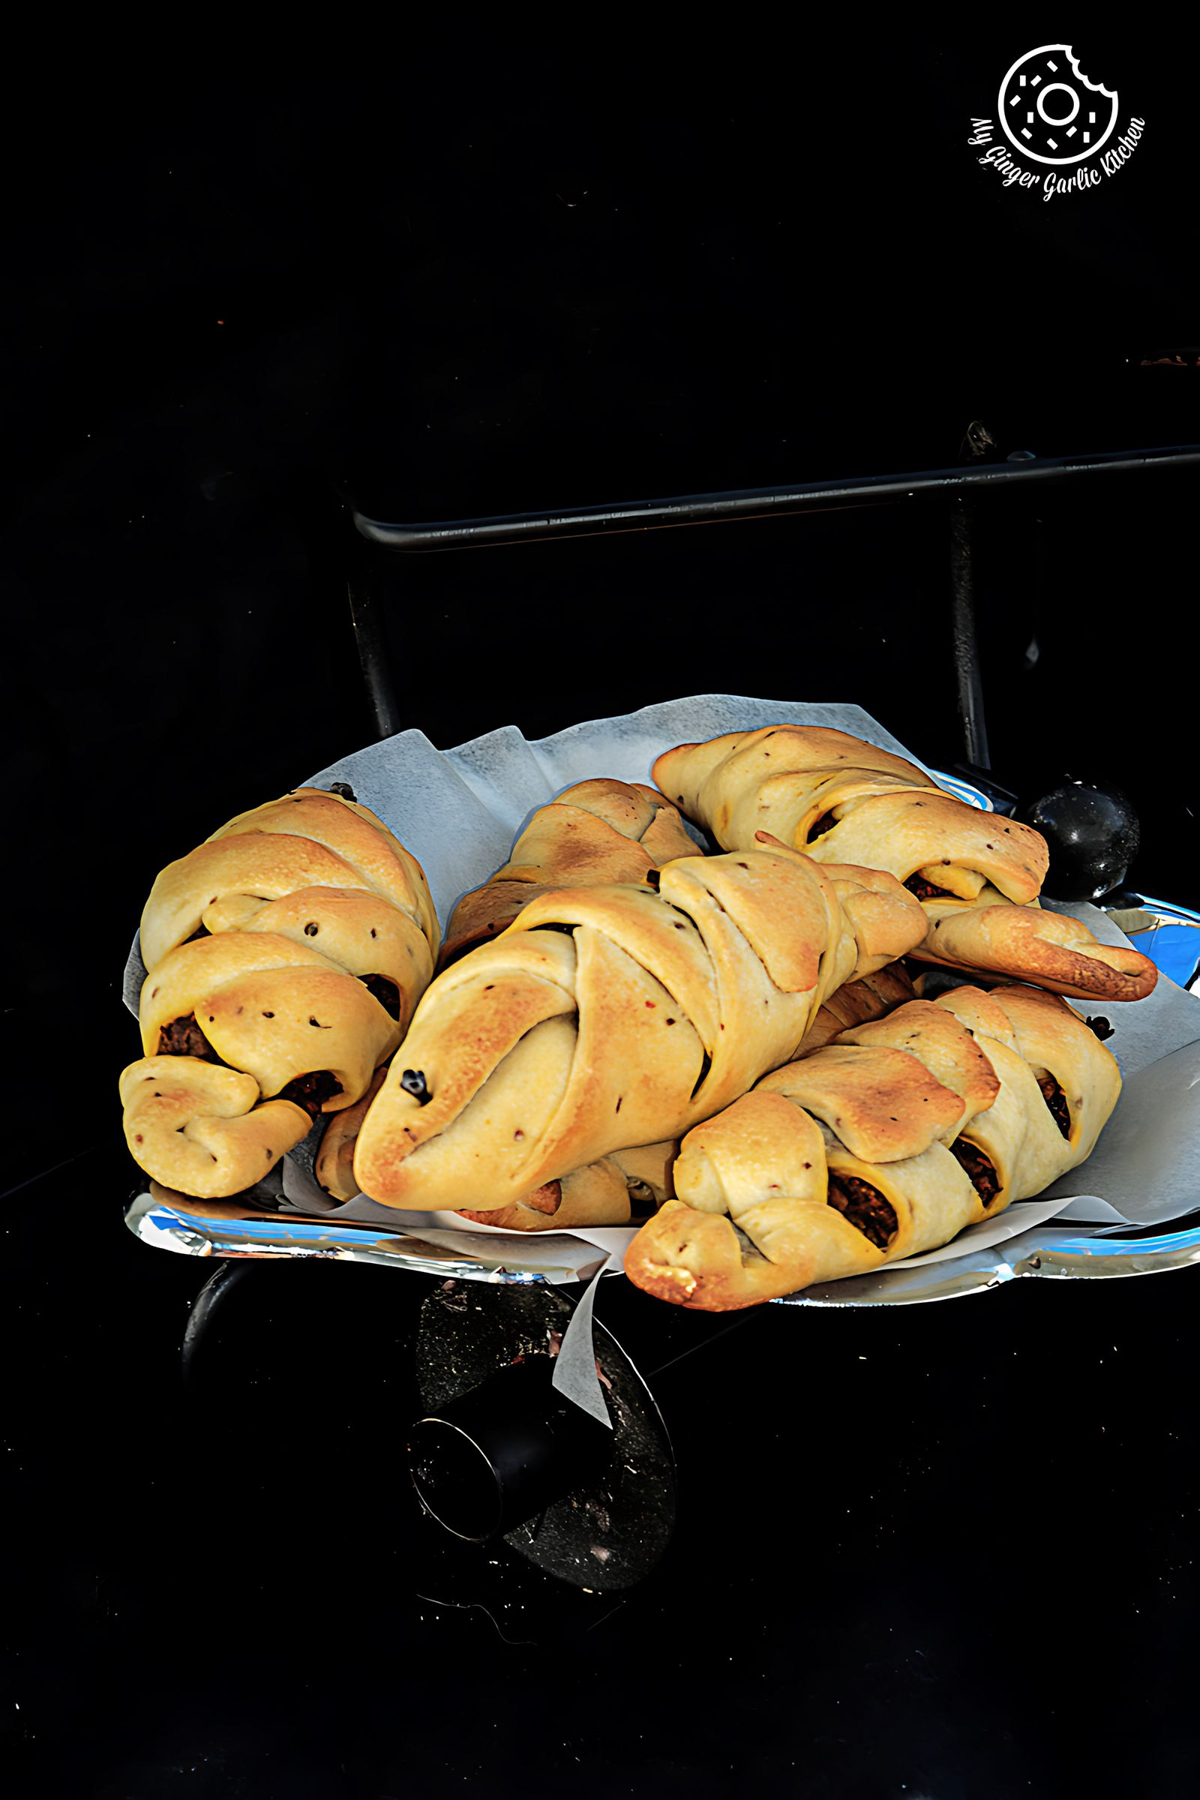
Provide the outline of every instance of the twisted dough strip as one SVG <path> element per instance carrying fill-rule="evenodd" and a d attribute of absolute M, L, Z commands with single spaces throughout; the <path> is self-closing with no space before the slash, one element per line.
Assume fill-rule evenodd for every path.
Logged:
<path fill-rule="evenodd" d="M 674 858 L 696 854 L 697 847 L 686 831 L 676 809 L 651 787 L 595 777 L 565 790 L 552 803 L 535 811 L 513 846 L 510 861 L 481 886 L 459 900 L 447 927 L 438 967 L 447 966 L 469 948 L 505 929 L 527 903 L 553 888 L 614 883 L 652 885 L 646 877 Z"/>
<path fill-rule="evenodd" d="M 157 877 L 142 918 L 141 945 L 148 972 L 139 1003 L 144 1056 L 120 1080 L 127 1142 L 139 1166 L 169 1187 L 204 1198 L 228 1196 L 254 1183 L 308 1133 L 314 1113 L 348 1107 L 364 1093 L 378 1064 L 392 1054 L 430 977 L 437 922 L 421 868 L 368 809 L 332 793 L 305 788 L 237 818 Z"/>
<path fill-rule="evenodd" d="M 1001 987 L 992 993 L 965 986 L 931 1002 L 913 1001 L 882 1020 L 847 1032 L 836 1044 L 764 1078 L 751 1094 L 689 1133 L 674 1171 L 677 1195 L 640 1232 L 627 1253 L 625 1271 L 644 1290 L 691 1308 L 724 1311 L 779 1297 L 814 1283 L 859 1274 L 946 1243 L 967 1225 L 992 1217 L 1014 1200 L 1031 1197 L 1089 1155 L 1120 1094 L 1120 1076 L 1114 1059 L 1064 1000 L 1029 987 Z"/>
<path fill-rule="evenodd" d="M 929 934 L 914 955 L 949 967 L 1021 978 L 1079 998 L 1136 999 L 1150 993 L 1158 977 L 1154 964 L 1135 950 L 1101 944 L 1079 921 L 1040 910 L 1035 903 L 1049 862 L 1045 841 L 1029 827 L 976 809 L 945 793 L 915 766 L 846 733 L 826 728 L 781 725 L 674 748 L 657 758 L 653 773 L 660 787 L 692 818 L 707 826 L 725 848 L 750 845 L 763 830 L 822 862 L 853 862 L 889 871 L 920 897 L 930 921 Z"/>
<path fill-rule="evenodd" d="M 618 1152 L 541 1187 L 509 1205 L 489 1212 L 459 1208 L 461 1217 L 507 1229 L 526 1231 L 551 1231 L 590 1226 L 628 1225 L 636 1208 L 643 1218 L 673 1192 L 669 1174 L 679 1148 L 675 1139 L 666 1143 Z M 380 1068 L 363 1099 L 330 1119 L 314 1166 L 321 1186 L 337 1200 L 349 1201 L 360 1191 L 353 1173 L 353 1154 L 362 1123 L 386 1072 Z"/>
<path fill-rule="evenodd" d="M 653 888 L 660 865 L 680 854 L 695 855 L 695 846 L 684 831 L 678 813 L 649 788 L 605 778 L 580 783 L 534 814 L 517 841 L 509 862 L 485 885 L 463 898 L 451 919 L 442 953 L 443 964 L 457 960 L 476 940 L 504 928 L 527 903 L 551 889 L 553 876 L 577 886 L 603 886 L 618 881 Z M 490 1213 L 460 1207 L 464 1217 L 518 1230 L 555 1230 L 577 1225 L 624 1225 L 671 1195 L 669 1171 L 679 1147 L 676 1139 L 664 1143 L 621 1150 L 543 1185 L 525 1197 Z M 816 1048 L 852 1024 L 860 1023 L 913 996 L 912 984 L 899 965 L 894 964 L 841 988 L 820 1009 L 797 1054 Z M 357 1134 L 384 1076 L 381 1070 L 363 1100 L 330 1120 L 316 1163 L 317 1179 L 333 1197 L 348 1201 L 360 1191 L 352 1170 Z"/>
<path fill-rule="evenodd" d="M 868 870 L 825 868 L 778 845 L 723 856 L 678 858 L 661 869 L 659 892 L 629 885 L 552 891 L 531 902 L 501 937 L 468 953 L 436 978 L 419 1005 L 405 1045 L 366 1117 L 355 1154 L 354 1175 L 362 1191 L 384 1204 L 417 1209 L 462 1208 L 492 1211 L 628 1145 L 662 1143 L 745 1092 L 764 1071 L 794 1056 L 821 1003 L 842 983 L 891 962 L 918 941 L 926 925 L 918 904 L 888 875 Z"/>

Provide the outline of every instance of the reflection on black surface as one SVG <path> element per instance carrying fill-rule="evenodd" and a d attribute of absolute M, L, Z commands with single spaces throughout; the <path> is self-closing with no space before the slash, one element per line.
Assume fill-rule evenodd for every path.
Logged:
<path fill-rule="evenodd" d="M 703 1787 L 731 1765 L 765 1790 L 835 1796 L 913 1791 L 1005 1800 L 1014 1792 L 1187 1792 L 1198 1490 L 1191 1445 L 1191 1275 L 1107 1283 L 1018 1283 L 969 1301 L 900 1311 L 762 1309 L 736 1324 L 681 1315 L 614 1281 L 603 1287 L 599 1317 L 650 1374 L 679 1458 L 680 1503 L 675 1535 L 661 1564 L 625 1595 L 586 1595 L 512 1555 L 460 1544 L 422 1519 L 405 1466 L 404 1435 L 418 1405 L 411 1354 L 422 1301 L 437 1283 L 384 1268 L 256 1260 L 223 1296 L 185 1389 L 178 1368 L 181 1336 L 204 1266 L 149 1250 L 122 1231 L 115 1205 L 108 1229 L 64 1235 L 48 1261 L 31 1226 L 7 1277 L 28 1371 L 13 1393 L 10 1460 L 22 1551 L 7 1564 L 13 1765 L 38 1791 L 156 1794 L 184 1767 L 196 1793 L 384 1794 L 414 1783 L 509 1783 L 536 1757 L 536 1783 L 598 1794 L 652 1781 Z M 121 1190 L 125 1164 L 100 1158 L 43 1186 L 29 1218 L 63 1220 Z M 1123 1732 L 1094 1730 L 1096 1692 L 1122 1690 Z"/>

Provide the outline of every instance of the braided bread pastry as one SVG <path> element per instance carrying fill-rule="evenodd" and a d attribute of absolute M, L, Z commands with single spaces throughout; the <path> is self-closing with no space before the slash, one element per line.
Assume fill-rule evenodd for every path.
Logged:
<path fill-rule="evenodd" d="M 888 870 L 913 891 L 925 906 L 931 929 L 915 956 L 958 969 L 1019 978 L 1080 998 L 1137 999 L 1150 993 L 1158 976 L 1154 964 L 1135 950 L 1102 944 L 1078 921 L 1042 911 L 1036 903 L 1049 864 L 1046 843 L 1033 828 L 972 807 L 939 789 L 927 775 L 905 760 L 836 729 L 783 725 L 677 747 L 658 757 L 653 770 L 656 782 L 692 818 L 707 826 L 725 848 L 752 845 L 763 830 L 823 863 L 848 861 Z"/>
<path fill-rule="evenodd" d="M 457 1209 L 464 1218 L 506 1229 L 525 1231 L 551 1231 L 590 1226 L 623 1226 L 646 1217 L 673 1192 L 669 1174 L 679 1149 L 677 1139 L 664 1143 L 620 1151 L 543 1186 L 498 1210 Z M 386 1075 L 381 1067 L 360 1102 L 331 1116 L 314 1165 L 318 1183 L 334 1198 L 348 1202 L 360 1193 L 353 1171 L 353 1157 L 361 1125 Z"/>
<path fill-rule="evenodd" d="M 464 897 L 451 918 L 442 952 L 442 967 L 460 958 L 474 943 L 504 929 L 527 903 L 549 891 L 557 882 L 590 887 L 619 883 L 653 889 L 661 865 L 677 856 L 697 854 L 675 810 L 651 789 L 602 778 L 580 783 L 535 813 L 515 843 L 510 861 L 483 886 Z M 464 1217 L 515 1230 L 555 1230 L 577 1225 L 625 1225 L 671 1195 L 669 1171 L 679 1147 L 675 1138 L 665 1143 L 622 1150 L 540 1186 L 531 1194 L 487 1214 L 472 1208 L 458 1208 Z M 819 1046 L 852 1024 L 862 1022 L 913 996 L 912 984 L 899 965 L 894 964 L 839 989 L 819 1010 L 798 1054 Z M 384 1076 L 381 1070 L 363 1100 L 330 1120 L 315 1164 L 318 1181 L 335 1198 L 348 1201 L 360 1191 L 352 1170 L 358 1132 Z"/>
<path fill-rule="evenodd" d="M 781 845 L 708 858 L 692 854 L 662 868 L 659 891 L 626 885 L 552 891 L 529 903 L 503 936 L 470 952 L 436 977 L 417 1009 L 402 1058 L 397 1058 L 362 1127 L 353 1165 L 360 1189 L 377 1201 L 398 1207 L 497 1209 L 627 1146 L 667 1141 L 745 1092 L 762 1073 L 794 1055 L 821 1004 L 842 982 L 890 963 L 920 939 L 926 925 L 919 906 L 891 876 L 873 871 L 820 867 Z"/>
<path fill-rule="evenodd" d="M 1005 986 L 989 992 L 968 987 L 902 1006 L 885 1019 L 847 1031 L 834 1045 L 765 1077 L 750 1094 L 688 1134 L 674 1170 L 677 1202 L 670 1202 L 642 1228 L 626 1255 L 625 1272 L 644 1290 L 691 1308 L 723 1311 L 786 1295 L 812 1283 L 861 1274 L 948 1242 L 964 1227 L 998 1213 L 1014 1200 L 1032 1197 L 1089 1155 L 1120 1094 L 1116 1061 L 1064 1000 L 1033 988 Z"/>
<path fill-rule="evenodd" d="M 421 868 L 368 809 L 338 795 L 303 789 L 239 817 L 157 877 L 143 915 L 140 944 L 148 971 L 139 1002 L 144 1056 L 120 1078 L 127 1141 L 138 1166 L 171 1188 L 203 1198 L 228 1196 L 256 1182 L 307 1133 L 316 1113 L 348 1107 L 364 1093 L 377 1066 L 394 1052 L 431 973 L 437 921 Z"/>
<path fill-rule="evenodd" d="M 514 844 L 509 862 L 479 888 L 466 894 L 456 905 L 445 934 L 438 967 L 445 967 L 474 945 L 504 930 L 528 902 L 554 887 L 616 883 L 654 885 L 646 878 L 668 861 L 698 852 L 676 809 L 651 787 L 594 777 L 564 791 L 551 803 L 535 811 Z"/>

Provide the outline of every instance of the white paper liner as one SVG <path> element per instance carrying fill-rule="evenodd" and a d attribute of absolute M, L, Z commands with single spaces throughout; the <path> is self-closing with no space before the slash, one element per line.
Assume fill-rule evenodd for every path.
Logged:
<path fill-rule="evenodd" d="M 708 694 L 665 703 L 617 718 L 587 722 L 533 743 L 511 725 L 442 753 L 420 732 L 410 730 L 355 752 L 316 774 L 306 786 L 349 782 L 358 800 L 372 808 L 423 865 L 443 926 L 461 895 L 482 883 L 507 860 L 514 837 L 533 811 L 579 780 L 598 775 L 650 784 L 653 759 L 672 745 L 777 723 L 822 724 L 846 731 L 926 766 L 864 710 L 849 704 L 772 701 Z M 1056 1215 L 1111 1228 L 1119 1222 L 1146 1225 L 1182 1216 L 1200 1206 L 1200 1001 L 1162 976 L 1153 995 L 1139 1003 L 1075 1003 L 1080 1011 L 1107 1016 L 1115 1031 L 1108 1043 L 1125 1075 L 1125 1092 L 1090 1161 L 1049 1188 L 1045 1195 L 963 1232 L 951 1245 L 883 1267 L 875 1277 L 957 1257 L 1007 1240 Z M 515 1233 L 472 1224 L 452 1214 L 413 1213 L 378 1206 L 362 1196 L 339 1207 L 320 1190 L 311 1174 L 316 1133 L 282 1166 L 285 1207 L 313 1216 L 363 1220 L 444 1243 L 449 1234 L 491 1264 L 565 1282 L 591 1277 L 597 1268 L 616 1274 L 634 1231 Z M 578 1402 L 598 1416 L 603 1404 L 590 1355 L 590 1302 L 580 1318 L 579 1343 L 559 1370 Z M 1102 942 L 1129 942 L 1094 906 L 1058 907 L 1083 919 Z M 125 1001 L 135 1013 L 144 971 L 136 940 L 125 971 Z"/>

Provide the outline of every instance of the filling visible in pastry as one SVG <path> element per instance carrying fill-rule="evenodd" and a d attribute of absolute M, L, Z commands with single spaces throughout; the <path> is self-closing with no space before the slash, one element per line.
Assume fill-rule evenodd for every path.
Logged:
<path fill-rule="evenodd" d="M 398 1021 L 400 1017 L 400 991 L 397 983 L 388 977 L 378 974 L 369 974 L 362 977 L 363 984 L 389 1015 L 393 1019 Z"/>
<path fill-rule="evenodd" d="M 161 1029 L 156 1053 L 160 1055 L 188 1056 L 211 1061 L 218 1061 L 216 1054 L 196 1020 L 195 1013 L 175 1019 Z"/>
<path fill-rule="evenodd" d="M 561 1202 L 561 1181 L 555 1180 L 542 1186 L 524 1198 L 523 1204 L 531 1209 L 548 1216 L 554 1214 L 558 1209 Z M 486 1218 L 486 1214 L 480 1216 Z"/>
<path fill-rule="evenodd" d="M 548 1217 L 557 1212 L 561 1203 L 561 1181 L 555 1180 L 540 1187 L 524 1197 L 520 1205 Z M 487 1224 L 497 1224 L 498 1216 L 496 1211 L 467 1209 L 455 1209 L 459 1216 L 471 1221 Z"/>
<path fill-rule="evenodd" d="M 631 1177 L 626 1177 L 626 1184 L 633 1216 L 636 1221 L 640 1221 L 653 1215 L 657 1208 L 654 1192 L 647 1182 Z"/>
<path fill-rule="evenodd" d="M 330 1070 L 321 1070 L 298 1076 L 281 1090 L 278 1097 L 289 1101 L 302 1108 L 314 1118 L 320 1112 L 325 1101 L 342 1092 L 342 1085 Z"/>
<path fill-rule="evenodd" d="M 979 1195 L 982 1204 L 987 1207 L 994 1201 L 1000 1189 L 1000 1182 L 993 1163 L 976 1145 L 960 1137 L 949 1148 L 968 1176 Z"/>
<path fill-rule="evenodd" d="M 947 890 L 931 883 L 919 875 L 913 875 L 903 885 L 920 901 L 944 897 L 953 899 L 961 897 L 954 895 Z"/>
<path fill-rule="evenodd" d="M 819 818 L 815 822 L 809 829 L 807 833 L 807 841 L 811 843 L 818 837 L 830 830 L 839 822 L 832 811 L 828 811 Z"/>
<path fill-rule="evenodd" d="M 890 1245 L 898 1229 L 898 1220 L 894 1209 L 879 1191 L 858 1177 L 830 1172 L 828 1179 L 828 1203 L 834 1207 L 875 1245 L 882 1249 Z"/>
<path fill-rule="evenodd" d="M 1071 1123 L 1068 1103 L 1063 1089 L 1056 1079 L 1047 1071 L 1042 1071 L 1037 1077 L 1038 1085 L 1048 1108 L 1065 1139 L 1070 1137 Z"/>

